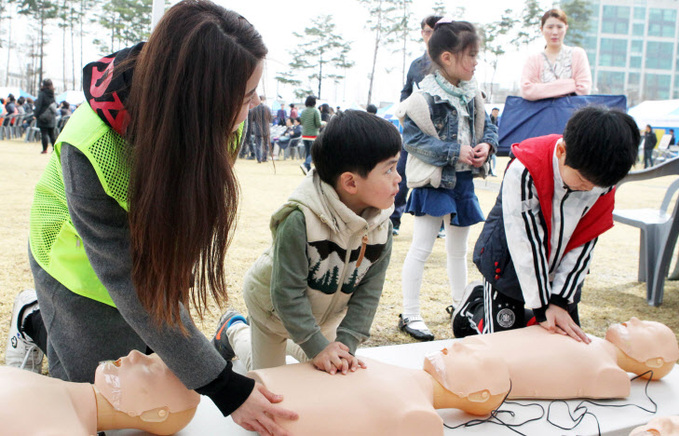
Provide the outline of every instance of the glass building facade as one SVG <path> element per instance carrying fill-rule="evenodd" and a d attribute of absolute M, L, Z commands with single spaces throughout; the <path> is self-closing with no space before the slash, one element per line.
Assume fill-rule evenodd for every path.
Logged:
<path fill-rule="evenodd" d="M 606 94 L 627 94 L 629 105 L 634 105 L 646 100 L 679 99 L 679 0 L 589 0 L 591 16 L 589 29 L 582 46 L 587 52 L 592 71 L 593 85 L 593 93 Z"/>

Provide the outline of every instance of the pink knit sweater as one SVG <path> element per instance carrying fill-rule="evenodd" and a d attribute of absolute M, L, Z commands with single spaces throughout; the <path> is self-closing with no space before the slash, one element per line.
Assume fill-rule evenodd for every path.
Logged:
<path fill-rule="evenodd" d="M 543 56 L 541 52 L 530 56 L 525 63 L 521 80 L 521 96 L 527 100 L 535 100 L 563 96 L 574 92 L 579 95 L 587 95 L 591 92 L 592 81 L 590 67 L 586 53 L 581 47 L 573 47 L 572 52 L 572 78 L 562 79 L 546 83 L 541 82 L 541 78 L 544 60 Z"/>

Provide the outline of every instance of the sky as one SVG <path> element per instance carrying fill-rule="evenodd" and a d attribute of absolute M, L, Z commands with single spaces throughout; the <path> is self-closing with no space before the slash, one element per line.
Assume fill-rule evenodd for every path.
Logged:
<path fill-rule="evenodd" d="M 346 78 L 339 86 L 324 80 L 322 97 L 334 105 L 341 104 L 349 105 L 355 102 L 365 104 L 367 98 L 374 46 L 374 35 L 365 27 L 369 12 L 355 0 L 297 0 L 289 4 L 294 6 L 283 10 L 274 7 L 263 11 L 264 1 L 242 1 L 216 0 L 219 4 L 237 11 L 251 21 L 261 34 L 269 49 L 267 65 L 261 89 L 269 98 L 278 95 L 289 101 L 292 90 L 276 84 L 274 78 L 277 71 L 287 71 L 291 57 L 289 52 L 299 41 L 292 32 L 303 33 L 303 29 L 313 23 L 313 19 L 322 14 L 332 15 L 338 32 L 347 40 L 352 42 L 351 57 L 356 66 L 347 71 Z M 398 101 L 403 82 L 401 53 L 393 54 L 389 48 L 381 48 L 378 57 L 372 102 L 376 104 Z M 451 15 L 459 5 L 465 7 L 465 16 L 456 18 L 474 22 L 487 22 L 498 20 L 504 9 L 511 8 L 518 12 L 523 8 L 523 0 L 487 0 L 474 2 L 453 0 L 445 2 L 448 11 Z M 518 84 L 524 59 L 531 50 L 521 53 L 510 53 L 500 62 L 495 82 L 501 81 L 505 86 L 511 86 L 514 82 Z M 414 0 L 412 6 L 412 15 L 416 23 L 433 11 L 434 0 Z M 406 70 L 412 60 L 420 56 L 425 48 L 418 32 L 412 35 L 419 40 L 408 45 L 411 53 L 407 58 Z M 478 82 L 484 82 L 489 70 L 480 61 L 476 74 Z"/>
<path fill-rule="evenodd" d="M 336 106 L 366 105 L 374 44 L 374 35 L 365 27 L 369 12 L 356 0 L 296 0 L 288 3 L 270 0 L 212 0 L 226 8 L 235 10 L 247 18 L 261 34 L 269 50 L 264 73 L 259 92 L 266 95 L 270 101 L 275 100 L 293 101 L 291 87 L 278 85 L 274 78 L 277 73 L 289 70 L 290 52 L 300 41 L 292 32 L 302 33 L 320 15 L 332 15 L 337 31 L 347 41 L 353 42 L 350 57 L 355 63 L 354 67 L 346 71 L 346 78 L 336 84 L 327 78 L 323 83 L 322 99 Z M 401 54 L 392 52 L 390 48 L 381 48 L 378 56 L 372 102 L 378 105 L 398 101 L 403 82 Z M 518 13 L 523 7 L 523 0 L 487 0 L 471 2 L 463 0 L 452 0 L 444 2 L 450 15 L 460 6 L 465 6 L 464 16 L 454 18 L 475 22 L 488 22 L 498 20 L 503 10 L 509 8 Z M 519 53 L 510 51 L 500 60 L 494 81 L 508 87 L 518 83 L 523 63 L 528 54 L 541 48 L 538 40 L 534 45 L 525 48 Z M 51 40 L 47 48 L 46 72 L 48 77 L 61 78 L 63 49 L 59 30 L 53 27 Z M 414 22 L 418 23 L 424 17 L 432 13 L 435 0 L 414 0 L 411 9 Z M 425 50 L 418 32 L 412 32 L 417 41 L 409 42 L 409 54 L 406 61 L 406 70 L 412 60 L 420 56 Z M 85 40 L 85 61 L 97 59 L 101 55 L 91 40 L 103 36 L 90 33 Z M 480 60 L 476 70 L 477 82 L 482 83 L 489 81 L 490 69 Z M 14 35 L 20 36 L 25 32 L 13 31 Z M 77 54 L 76 69 L 79 69 L 79 54 Z M 169 0 L 168 4 L 175 4 L 178 0 Z M 545 1 L 545 8 L 551 5 Z M 70 59 L 67 68 L 70 72 Z"/>

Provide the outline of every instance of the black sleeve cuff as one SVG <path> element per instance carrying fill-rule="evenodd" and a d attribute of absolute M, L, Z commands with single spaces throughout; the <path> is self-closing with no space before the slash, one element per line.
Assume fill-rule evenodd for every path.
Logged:
<path fill-rule="evenodd" d="M 232 370 L 232 362 L 228 362 L 225 368 L 217 378 L 208 384 L 195 390 L 200 394 L 208 396 L 218 408 L 224 416 L 228 416 L 245 402 L 254 388 L 255 382 L 254 380 L 236 373 Z"/>
<path fill-rule="evenodd" d="M 552 295 L 550 299 L 549 303 L 557 306 L 569 311 L 569 304 L 568 300 L 558 295 Z M 533 311 L 537 322 L 540 323 L 546 321 L 546 311 L 549 306 L 545 306 L 540 308 L 534 308 Z"/>
<path fill-rule="evenodd" d="M 544 307 L 532 309 L 537 322 L 540 323 L 546 321 L 546 312 L 547 306 L 544 306 Z"/>
<path fill-rule="evenodd" d="M 569 304 L 568 300 L 558 295 L 552 295 L 550 299 L 549 303 L 560 307 L 567 311 L 569 310 Z"/>

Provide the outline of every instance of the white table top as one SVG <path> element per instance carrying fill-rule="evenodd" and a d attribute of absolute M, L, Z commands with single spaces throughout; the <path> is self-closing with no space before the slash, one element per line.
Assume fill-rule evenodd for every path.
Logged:
<path fill-rule="evenodd" d="M 499 410 L 516 412 L 513 418 L 508 413 L 501 413 L 498 418 L 507 423 L 527 423 L 513 428 L 519 432 L 528 435 L 597 435 L 599 426 L 603 435 L 628 435 L 632 428 L 645 424 L 656 416 L 679 415 L 679 368 L 675 365 L 674 369 L 661 380 L 649 383 L 648 394 L 657 405 L 657 413 L 651 414 L 631 405 L 623 408 L 603 407 L 584 400 L 558 401 L 513 401 L 502 406 Z M 421 368 L 424 356 L 429 353 L 450 345 L 451 340 L 437 341 L 359 349 L 357 355 L 409 368 Z M 225 435 L 234 436 L 251 436 L 257 433 L 247 431 L 238 426 L 228 417 L 223 417 L 214 404 L 204 397 L 192 422 L 176 435 L 183 436 Z M 634 404 L 653 410 L 654 406 L 646 396 L 644 392 L 647 381 L 639 379 L 632 382 L 630 397 L 624 400 L 595 400 L 597 404 L 615 405 Z M 515 431 L 497 424 L 487 422 L 479 425 L 454 430 L 447 429 L 444 434 L 518 435 Z M 445 424 L 454 427 L 476 418 L 454 409 L 438 410 Z M 146 435 L 145 431 L 106 431 L 107 436 L 137 436 Z M 551 422 L 566 428 L 575 425 L 568 412 L 576 419 L 587 412 L 580 423 L 572 430 L 563 430 L 548 422 L 548 408 Z M 236 361 L 235 367 L 241 372 L 243 367 Z M 534 406 L 525 406 L 531 403 L 538 404 L 543 407 Z M 525 422 L 534 418 L 540 418 L 530 422 Z M 575 410 L 582 403 L 582 408 Z"/>

